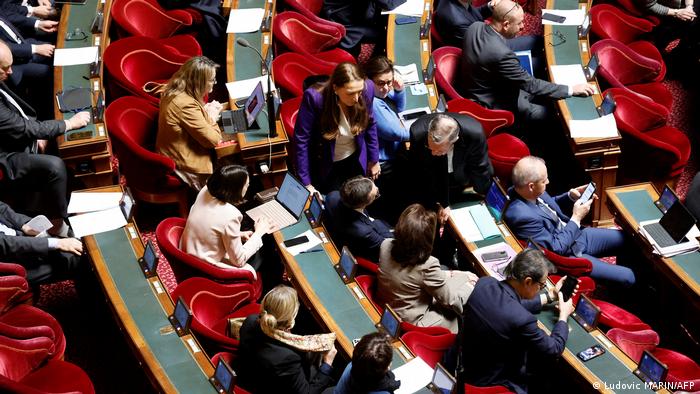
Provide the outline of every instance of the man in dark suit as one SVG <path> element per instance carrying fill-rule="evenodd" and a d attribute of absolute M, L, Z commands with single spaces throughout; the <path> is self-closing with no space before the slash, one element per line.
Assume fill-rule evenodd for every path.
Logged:
<path fill-rule="evenodd" d="M 466 383 L 481 386 L 503 385 L 518 393 L 528 393 L 528 380 L 525 373 L 527 360 L 534 354 L 552 357 L 558 356 L 563 352 L 568 335 L 567 319 L 574 310 L 571 299 L 565 302 L 559 292 L 564 278 L 558 282 L 555 289 L 549 289 L 545 287 L 548 274 L 555 269 L 539 250 L 527 249 L 518 254 L 507 269 L 506 280 L 500 282 L 492 277 L 483 277 L 478 280 L 464 308 L 463 316 L 462 341 L 463 378 Z M 543 305 L 557 300 L 559 308 L 559 318 L 548 335 L 538 327 L 536 318 L 532 313 L 539 313 Z"/>
<path fill-rule="evenodd" d="M 73 272 L 78 268 L 83 248 L 81 241 L 74 238 L 59 238 L 37 237 L 38 231 L 29 226 L 30 217 L 16 212 L 7 204 L 0 202 L 0 255 L 3 261 L 17 263 L 23 265 L 27 271 L 27 278 L 30 284 L 34 285 L 57 279 L 66 279 L 69 273 Z"/>
<path fill-rule="evenodd" d="M 628 288 L 635 283 L 635 276 L 632 270 L 619 264 L 620 258 L 617 265 L 609 264 L 597 258 L 603 256 L 618 255 L 625 251 L 626 239 L 623 231 L 614 229 L 581 227 L 581 222 L 588 213 L 596 196 L 585 202 L 578 200 L 586 185 L 571 190 L 553 198 L 546 191 L 546 186 L 549 182 L 545 163 L 542 159 L 532 156 L 527 156 L 518 161 L 514 167 L 512 177 L 513 187 L 510 191 L 511 202 L 504 214 L 505 221 L 520 240 L 530 238 L 545 248 L 564 256 L 584 257 L 592 263 L 591 278 L 617 282 Z M 571 212 L 571 217 L 565 214 L 564 209 Z"/>
<path fill-rule="evenodd" d="M 53 231 L 63 233 L 67 230 L 63 220 L 67 215 L 67 177 L 65 165 L 60 158 L 39 153 L 44 151 L 48 140 L 71 130 L 86 126 L 90 120 L 90 115 L 87 111 L 78 113 L 68 120 L 55 120 L 37 121 L 34 109 L 11 91 L 3 82 L 12 74 L 13 57 L 10 49 L 5 43 L 0 41 L 0 168 L 4 173 L 5 190 L 12 190 L 15 196 L 26 193 L 31 195 L 17 200 L 23 203 L 22 210 L 33 214 L 45 211 L 56 227 Z"/>
<path fill-rule="evenodd" d="M 547 119 L 547 110 L 545 106 L 533 101 L 538 97 L 560 99 L 572 96 L 588 96 L 594 93 L 593 87 L 586 83 L 572 86 L 560 85 L 535 78 L 522 68 L 512 49 L 508 47 L 506 40 L 514 37 L 523 27 L 524 13 L 522 7 L 510 0 L 501 0 L 494 7 L 491 25 L 487 25 L 482 22 L 475 22 L 467 29 L 463 45 L 463 57 L 460 65 L 461 85 L 457 87 L 463 96 L 476 101 L 489 108 L 504 109 L 513 112 L 520 121 L 531 122 L 541 122 Z"/>
<path fill-rule="evenodd" d="M 477 193 L 485 193 L 490 185 L 493 172 L 493 168 L 488 157 L 487 146 L 481 123 L 468 115 L 448 113 L 450 114 L 430 114 L 423 116 L 410 126 L 410 148 L 409 155 L 415 181 L 410 190 L 417 193 L 418 201 L 431 208 L 440 203 L 439 217 L 442 224 L 449 216 L 449 205 L 455 201 L 467 185 L 471 185 Z"/>
<path fill-rule="evenodd" d="M 334 191 L 328 194 L 325 199 L 326 211 L 332 219 L 332 227 L 334 231 L 334 240 L 341 245 L 346 245 L 355 256 L 362 257 L 376 263 L 378 262 L 380 245 L 387 238 L 393 238 L 393 232 L 391 226 L 383 220 L 370 217 L 366 208 L 379 197 L 379 190 L 372 180 L 366 177 L 358 176 L 345 181 L 341 187 L 340 191 Z"/>

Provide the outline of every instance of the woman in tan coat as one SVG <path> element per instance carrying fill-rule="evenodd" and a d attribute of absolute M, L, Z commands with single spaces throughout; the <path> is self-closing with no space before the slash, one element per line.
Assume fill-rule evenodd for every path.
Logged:
<path fill-rule="evenodd" d="M 221 133 L 216 123 L 223 106 L 216 101 L 204 104 L 204 98 L 212 89 L 216 81 L 215 77 L 217 65 L 207 57 L 199 56 L 190 59 L 174 74 L 162 91 L 156 145 L 157 151 L 173 159 L 176 165 L 175 171 L 182 180 L 198 191 L 206 184 L 206 180 L 213 171 L 212 150 L 221 140 Z"/>
<path fill-rule="evenodd" d="M 458 319 L 478 277 L 470 272 L 442 270 L 437 258 L 430 255 L 436 231 L 437 217 L 435 213 L 427 210 L 420 204 L 412 204 L 402 213 L 395 228 L 394 239 L 388 239 L 383 242 L 380 248 L 377 297 L 379 302 L 388 304 L 402 320 L 421 327 L 438 326 L 446 327 L 454 333 L 458 332 Z"/>

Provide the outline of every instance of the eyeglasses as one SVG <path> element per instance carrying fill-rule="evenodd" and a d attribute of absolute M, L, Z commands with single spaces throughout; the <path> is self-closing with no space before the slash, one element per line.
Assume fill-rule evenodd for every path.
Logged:
<path fill-rule="evenodd" d="M 547 284 L 546 278 L 545 281 L 541 282 L 537 282 L 539 287 L 539 290 L 544 290 L 546 288 Z"/>
<path fill-rule="evenodd" d="M 372 201 L 376 201 L 377 199 L 381 197 L 381 195 L 378 189 L 377 192 L 374 197 Z"/>
<path fill-rule="evenodd" d="M 505 19 L 506 16 L 515 9 L 520 7 L 521 6 L 517 3 L 515 3 L 513 7 L 504 14 L 502 18 Z"/>
<path fill-rule="evenodd" d="M 549 41 L 547 39 L 548 45 L 555 47 L 563 44 L 566 43 L 566 38 L 561 31 L 557 30 L 555 30 L 549 35 L 552 37 Z M 558 39 L 558 43 L 557 41 L 556 43 L 554 38 Z"/>
<path fill-rule="evenodd" d="M 389 86 L 393 83 L 393 79 L 391 80 L 380 80 L 374 81 L 374 82 L 376 86 L 381 88 L 382 87 Z"/>

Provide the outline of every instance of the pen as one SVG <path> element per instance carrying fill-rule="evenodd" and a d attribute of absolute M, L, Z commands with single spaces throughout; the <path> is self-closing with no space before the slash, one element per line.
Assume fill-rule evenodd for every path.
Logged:
<path fill-rule="evenodd" d="M 319 252 L 325 250 L 321 247 L 316 247 L 300 252 L 300 254 L 305 253 Z"/>

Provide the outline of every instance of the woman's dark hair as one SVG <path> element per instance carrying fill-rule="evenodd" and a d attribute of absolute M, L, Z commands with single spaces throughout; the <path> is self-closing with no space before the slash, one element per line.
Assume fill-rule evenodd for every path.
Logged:
<path fill-rule="evenodd" d="M 249 177 L 246 167 L 238 165 L 225 165 L 216 169 L 212 175 L 207 179 L 207 187 L 210 194 L 220 201 L 234 205 L 244 201 L 243 189 Z"/>
<path fill-rule="evenodd" d="M 322 89 L 323 103 L 322 111 L 320 115 L 320 127 L 323 139 L 331 141 L 336 138 L 339 132 L 338 127 L 340 120 L 340 108 L 338 104 L 339 100 L 335 92 L 335 88 L 340 88 L 350 82 L 357 81 L 364 81 L 364 76 L 358 66 L 352 63 L 346 62 L 342 62 L 336 67 L 329 80 Z M 363 92 L 360 94 L 358 102 L 353 106 L 348 108 L 347 115 L 347 120 L 351 130 L 352 135 L 356 136 L 366 129 L 369 124 L 369 115 Z"/>
<path fill-rule="evenodd" d="M 557 272 L 555 266 L 545 257 L 543 252 L 537 249 L 527 248 L 516 255 L 515 259 L 504 269 L 504 274 L 507 278 L 522 281 L 529 277 L 537 282 L 551 273 Z"/>
<path fill-rule="evenodd" d="M 394 71 L 393 66 L 393 62 L 385 56 L 378 56 L 372 58 L 363 66 L 363 70 L 368 79 L 372 80 L 379 75 L 391 72 L 393 76 Z"/>
<path fill-rule="evenodd" d="M 392 347 L 386 335 L 382 333 L 376 332 L 362 336 L 353 351 L 351 375 L 354 381 L 362 384 L 363 387 L 371 387 L 385 376 L 391 363 L 393 354 Z"/>
<path fill-rule="evenodd" d="M 340 196 L 342 203 L 352 209 L 356 209 L 368 205 L 370 202 L 370 195 L 374 184 L 372 180 L 363 176 L 356 176 L 345 181 L 341 187 L 340 192 Z"/>
<path fill-rule="evenodd" d="M 399 219 L 394 232 L 394 240 L 392 241 L 391 256 L 395 261 L 403 266 L 411 266 L 423 263 L 428 259 L 432 251 L 437 222 L 437 216 L 435 212 L 429 211 L 419 204 L 412 204 L 404 210 Z"/>

